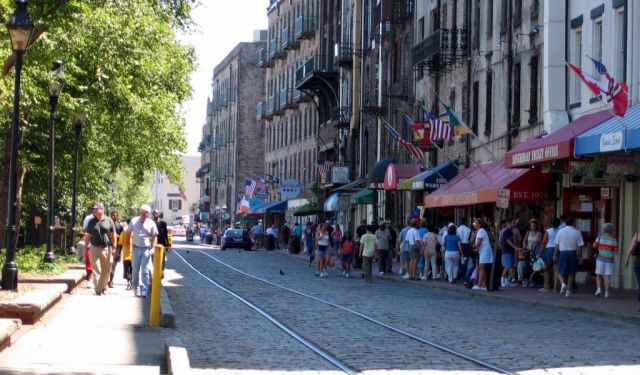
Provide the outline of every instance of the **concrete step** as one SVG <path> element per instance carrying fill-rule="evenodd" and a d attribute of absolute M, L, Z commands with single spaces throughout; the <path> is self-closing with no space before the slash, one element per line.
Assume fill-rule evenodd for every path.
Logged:
<path fill-rule="evenodd" d="M 41 375 L 87 375 L 91 374 L 108 375 L 121 375 L 125 374 L 146 375 L 160 375 L 160 366 L 122 365 L 93 365 L 89 366 L 83 365 L 60 365 L 36 364 L 18 365 L 4 365 L 0 366 L 0 374 L 7 375 L 22 375 L 26 374 Z"/>

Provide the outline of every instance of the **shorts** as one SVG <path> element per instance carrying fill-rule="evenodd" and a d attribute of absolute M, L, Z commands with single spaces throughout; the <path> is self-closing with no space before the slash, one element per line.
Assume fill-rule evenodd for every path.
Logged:
<path fill-rule="evenodd" d="M 600 275 L 610 276 L 613 275 L 614 267 L 614 263 L 606 263 L 598 259 L 596 261 L 595 274 Z"/>
<path fill-rule="evenodd" d="M 554 247 L 546 247 L 544 253 L 542 257 L 544 262 L 547 269 L 552 270 L 554 262 L 553 258 L 555 249 Z"/>
<path fill-rule="evenodd" d="M 400 254 L 400 261 L 403 262 L 408 262 L 410 260 L 410 256 L 409 251 L 401 251 Z"/>
<path fill-rule="evenodd" d="M 316 251 L 316 256 L 319 257 L 324 257 L 327 253 L 327 247 L 325 246 L 321 246 L 319 245 Z"/>
<path fill-rule="evenodd" d="M 419 249 L 414 245 L 415 246 L 410 246 L 409 253 L 410 259 L 411 261 L 419 259 L 420 255 Z"/>
<path fill-rule="evenodd" d="M 493 253 L 491 249 L 485 249 L 479 251 L 479 263 L 482 264 L 492 264 L 493 262 Z"/>
<path fill-rule="evenodd" d="M 352 262 L 353 260 L 353 254 L 342 254 L 341 257 L 341 262 L 345 262 L 344 263 L 348 262 Z"/>
<path fill-rule="evenodd" d="M 504 268 L 509 268 L 513 267 L 513 254 L 505 253 L 503 253 L 502 256 L 502 264 Z"/>
<path fill-rule="evenodd" d="M 575 276 L 577 272 L 577 267 L 578 263 L 577 256 L 577 252 L 575 249 L 570 251 L 559 251 L 558 266 L 558 274 L 562 275 L 566 277 L 570 275 Z"/>

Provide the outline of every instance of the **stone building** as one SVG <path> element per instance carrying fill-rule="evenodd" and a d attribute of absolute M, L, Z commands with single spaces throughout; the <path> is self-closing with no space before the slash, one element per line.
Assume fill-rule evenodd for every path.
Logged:
<path fill-rule="evenodd" d="M 196 155 L 184 155 L 182 159 L 182 163 L 179 167 L 181 170 L 181 175 L 184 185 L 184 190 L 181 191 L 178 185 L 171 183 L 168 178 L 157 170 L 154 171 L 154 180 L 150 188 L 153 199 L 150 204 L 152 209 L 158 209 L 165 220 L 169 223 L 177 224 L 182 220 L 181 215 L 193 215 L 198 203 L 200 186 L 195 180 L 194 175 L 201 166 L 201 158 Z"/>
<path fill-rule="evenodd" d="M 256 32 L 256 41 L 239 43 L 214 69 L 212 81 L 212 97 L 207 107 L 207 122 L 203 129 L 203 140 L 200 146 L 203 164 L 198 174 L 202 184 L 201 193 L 203 197 L 201 209 L 209 213 L 209 219 L 215 221 L 226 220 L 235 221 L 237 204 L 245 191 L 245 179 L 264 174 L 264 129 L 255 117 L 256 104 L 265 96 L 264 87 L 256 82 L 264 82 L 264 71 L 260 68 L 256 59 L 260 50 L 266 46 L 264 39 L 266 32 Z"/>

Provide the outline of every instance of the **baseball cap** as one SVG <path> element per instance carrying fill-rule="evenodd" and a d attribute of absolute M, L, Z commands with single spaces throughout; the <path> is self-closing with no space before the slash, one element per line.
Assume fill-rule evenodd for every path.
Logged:
<path fill-rule="evenodd" d="M 96 209 L 104 209 L 104 205 L 101 203 L 97 203 L 91 208 Z"/>
<path fill-rule="evenodd" d="M 142 206 L 141 204 L 140 210 L 142 211 L 151 212 L 151 209 L 149 205 L 145 204 L 143 204 Z"/>

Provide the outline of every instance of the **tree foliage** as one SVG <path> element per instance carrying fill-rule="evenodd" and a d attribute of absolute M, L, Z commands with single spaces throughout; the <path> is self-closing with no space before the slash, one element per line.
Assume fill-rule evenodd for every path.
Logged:
<path fill-rule="evenodd" d="M 75 137 L 73 127 L 75 112 L 83 106 L 88 114 L 80 140 L 78 184 L 80 209 L 97 200 L 110 202 L 124 210 L 144 199 L 150 176 L 156 167 L 173 182 L 180 183 L 181 152 L 186 148 L 184 120 L 178 106 L 192 95 L 188 77 L 194 68 L 194 53 L 189 47 L 179 44 L 175 33 L 177 29 L 187 29 L 190 25 L 189 13 L 194 2 L 190 0 L 42 0 L 29 2 L 29 11 L 40 34 L 25 55 L 22 73 L 23 83 L 21 94 L 21 124 L 22 140 L 19 162 L 25 169 L 22 203 L 24 212 L 45 209 L 47 179 L 49 110 L 48 105 L 47 74 L 54 60 L 62 59 L 67 82 L 59 101 L 56 122 L 56 214 L 66 218 L 71 202 L 71 176 Z M 8 74 L 0 80 L 0 104 L 5 127 L 10 125 L 13 95 L 14 74 Z M 0 35 L 6 42 L 0 53 L 0 60 L 11 61 L 11 50 L 6 28 L 0 28 Z M 0 0 L 0 16 L 4 23 L 14 10 L 13 0 Z M 111 197 L 110 181 L 116 181 L 120 198 Z"/>

